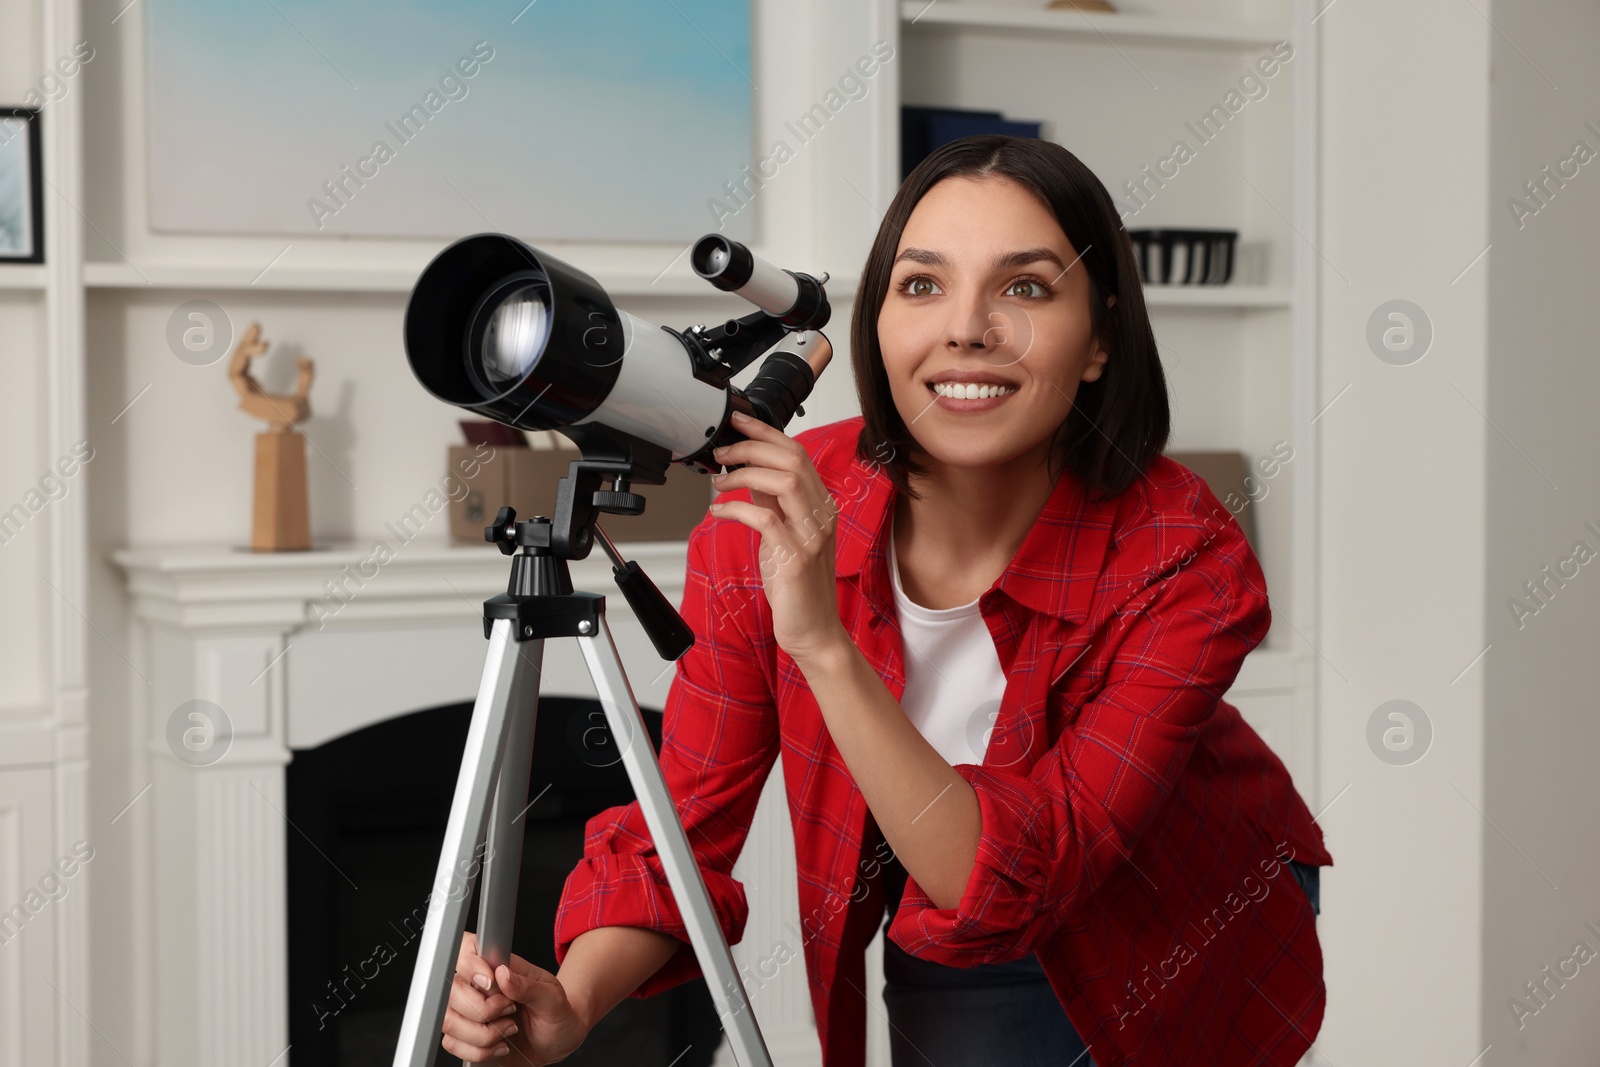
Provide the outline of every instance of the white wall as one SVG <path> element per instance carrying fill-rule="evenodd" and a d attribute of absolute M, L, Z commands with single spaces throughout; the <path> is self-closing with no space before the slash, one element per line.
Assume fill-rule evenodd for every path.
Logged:
<path fill-rule="evenodd" d="M 1600 564 L 1567 564 L 1565 585 L 1550 581 L 1542 608 L 1523 587 L 1572 555 L 1576 541 L 1600 552 L 1600 536 L 1583 525 L 1600 526 L 1600 365 L 1596 358 L 1596 243 L 1600 236 L 1600 161 L 1580 166 L 1563 187 L 1550 183 L 1543 208 L 1522 187 L 1571 154 L 1577 141 L 1600 153 L 1600 103 L 1600 67 L 1595 60 L 1600 13 L 1592 3 L 1557 0 L 1536 5 L 1497 4 L 1492 13 L 1500 33 L 1491 38 L 1490 152 L 1486 211 L 1490 237 L 1488 371 L 1484 411 L 1497 429 L 1487 437 L 1486 641 L 1494 644 L 1485 659 L 1485 813 L 1495 826 L 1484 833 L 1484 942 L 1482 1008 L 1493 1063 L 1547 1066 L 1593 1061 L 1600 1037 L 1600 964 L 1565 963 L 1579 941 L 1600 953 L 1600 894 L 1600 780 L 1594 769 L 1600 745 L 1600 660 L 1594 653 L 1600 626 Z M 1540 210 L 1519 226 L 1506 202 L 1515 196 Z M 1514 596 L 1538 611 L 1518 621 L 1507 602 Z M 1542 1006 L 1523 986 L 1548 979 Z M 1537 1014 L 1513 1013 L 1512 997 Z"/>
<path fill-rule="evenodd" d="M 1486 484 L 1482 455 L 1492 431 L 1485 422 L 1488 272 L 1483 261 L 1461 274 L 1487 243 L 1490 26 L 1469 5 L 1437 2 L 1401 4 L 1340 0 L 1318 20 L 1323 37 L 1321 289 L 1322 397 L 1334 403 L 1316 423 L 1322 439 L 1320 678 L 1320 805 L 1333 803 L 1321 820 L 1336 865 L 1323 871 L 1320 928 L 1330 998 L 1320 1048 L 1331 1065 L 1471 1064 L 1484 1048 L 1479 1017 L 1483 956 L 1484 781 L 1484 662 L 1461 674 L 1484 647 Z M 1380 304 L 1400 297 L 1423 306 L 1437 331 L 1430 352 L 1413 366 L 1395 367 L 1376 358 L 1365 339 L 1368 318 Z M 1378 705 L 1397 697 L 1421 705 L 1435 727 L 1431 752 L 1410 766 L 1388 766 L 1367 747 L 1366 724 Z"/>
<path fill-rule="evenodd" d="M 36 715 L 46 701 L 47 680 L 43 668 L 48 655 L 47 630 L 36 621 L 45 616 L 51 590 L 38 576 L 45 573 L 46 525 L 52 518 L 47 507 L 0 544 L 0 589 L 5 590 L 9 609 L 0 618 L 0 714 Z M 35 291 L 0 291 L 0 333 L 5 366 L 2 379 L 7 409 L 25 415 L 43 410 L 43 293 Z M 38 489 L 54 457 L 46 456 L 42 422 L 32 417 L 0 417 L 0 512 L 24 502 L 28 491 Z"/>
<path fill-rule="evenodd" d="M 36 290 L 0 290 L 0 345 L 6 417 L 0 420 L 0 511 L 21 502 L 28 488 L 36 488 L 52 457 L 46 456 L 44 424 L 37 416 L 44 407 L 43 351 L 44 347 L 43 292 Z M 45 629 L 35 622 L 44 615 L 50 590 L 39 578 L 45 569 L 47 511 L 33 517 L 19 535 L 0 545 L 0 585 L 13 609 L 0 617 L 0 714 L 37 714 L 46 700 L 47 677 L 42 666 L 48 654 Z M 0 4 L 0 98 L 8 103 L 22 101 L 42 74 L 39 60 L 41 33 L 37 14 L 32 4 Z"/>

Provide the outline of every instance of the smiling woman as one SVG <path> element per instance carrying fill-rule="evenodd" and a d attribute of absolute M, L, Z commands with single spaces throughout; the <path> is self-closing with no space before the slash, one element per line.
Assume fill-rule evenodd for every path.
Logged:
<path fill-rule="evenodd" d="M 851 353 L 866 426 L 860 446 L 864 453 L 887 444 L 901 460 L 888 471 L 898 491 L 917 494 L 910 482 L 941 449 L 980 447 L 980 454 L 966 453 L 966 464 L 1015 451 L 1018 439 L 1032 431 L 1030 414 L 1056 427 L 1051 441 L 1032 450 L 1070 468 L 1090 489 L 1113 497 L 1130 483 L 1165 445 L 1170 426 L 1166 387 L 1137 269 L 1108 193 L 1094 175 L 1071 153 L 1047 141 L 969 137 L 935 153 L 909 176 L 884 220 L 863 271 L 861 307 L 852 324 Z M 1003 419 L 989 420 L 973 435 L 946 419 L 914 435 L 909 428 L 933 402 L 932 387 L 938 381 L 1008 385 L 1020 393 Z M 936 359 L 922 358 L 944 338 L 929 337 L 962 314 L 967 335 Z M 989 410 L 941 403 L 942 411 Z M 952 261 L 957 247 L 970 251 L 970 260 Z"/>
<path fill-rule="evenodd" d="M 935 150 L 906 178 L 873 243 L 853 315 L 851 355 L 863 415 L 790 435 L 755 420 L 737 424 L 745 439 L 717 450 L 719 503 L 691 536 L 682 615 L 697 634 L 666 699 L 660 761 L 725 934 L 738 941 L 749 911 L 734 870 L 766 778 L 782 753 L 794 839 L 807 973 L 826 1067 L 861 1067 L 865 1054 L 864 952 L 887 915 L 884 997 L 895 1067 L 936 1059 L 941 1066 L 1295 1064 L 1317 1034 L 1325 1003 L 1313 873 L 1332 858 L 1284 766 L 1223 696 L 1271 623 L 1264 578 L 1242 530 L 1195 474 L 1160 454 L 1170 432 L 1167 393 L 1130 244 L 1103 185 L 1067 149 L 1040 140 L 977 136 Z M 564 1056 L 624 996 L 650 996 L 701 973 L 637 803 L 591 819 L 583 860 L 568 878 L 556 922 L 557 973 L 489 968 L 467 942 L 445 1024 L 445 1048 L 469 1058 Z M 1294 866 L 1293 889 L 1240 898 L 1239 873 Z"/>

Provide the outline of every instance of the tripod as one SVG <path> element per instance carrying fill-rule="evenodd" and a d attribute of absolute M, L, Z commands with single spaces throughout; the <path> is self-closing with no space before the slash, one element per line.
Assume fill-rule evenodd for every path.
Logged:
<path fill-rule="evenodd" d="M 649 737 L 606 621 L 604 596 L 572 589 L 567 559 L 585 557 L 595 535 L 612 561 L 616 580 L 662 657 L 674 661 L 692 647 L 694 635 L 636 563 L 625 561 L 595 521 L 597 511 L 637 515 L 645 499 L 626 490 L 636 450 L 604 435 L 575 434 L 586 453 L 559 482 L 556 517 L 516 521 L 514 509 L 502 507 L 484 537 L 512 559 L 508 591 L 484 601 L 484 630 L 489 643 L 394 1058 L 394 1067 L 432 1067 L 436 1058 L 472 882 L 481 858 L 479 951 L 493 968 L 509 962 L 521 852 L 545 639 L 576 637 L 719 1014 L 740 1067 L 770 1067 L 772 1063 Z M 637 476 L 648 484 L 665 480 L 659 464 Z M 589 458 L 591 447 L 612 452 L 608 458 Z M 601 476 L 614 480 L 612 490 L 599 490 Z"/>

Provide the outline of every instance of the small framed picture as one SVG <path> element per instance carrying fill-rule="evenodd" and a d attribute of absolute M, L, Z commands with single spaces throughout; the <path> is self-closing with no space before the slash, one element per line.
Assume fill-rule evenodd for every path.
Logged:
<path fill-rule="evenodd" d="M 0 107 L 0 263 L 43 263 L 43 214 L 41 154 L 40 113 L 37 109 L 17 107 Z"/>

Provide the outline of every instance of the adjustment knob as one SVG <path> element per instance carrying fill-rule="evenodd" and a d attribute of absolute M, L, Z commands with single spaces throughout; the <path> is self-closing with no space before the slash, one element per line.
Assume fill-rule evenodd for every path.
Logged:
<path fill-rule="evenodd" d="M 493 523 L 484 529 L 484 537 L 487 542 L 496 544 L 502 554 L 509 555 L 513 553 L 516 547 L 508 533 L 515 524 L 515 510 L 509 506 L 501 506 Z"/>
<path fill-rule="evenodd" d="M 594 493 L 592 499 L 593 506 L 597 509 L 609 513 L 631 515 L 641 514 L 644 509 L 646 501 L 642 495 L 632 493 L 607 490 L 599 490 Z"/>

